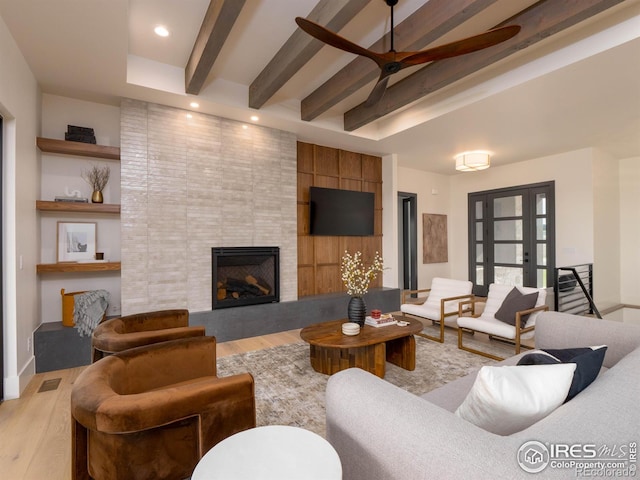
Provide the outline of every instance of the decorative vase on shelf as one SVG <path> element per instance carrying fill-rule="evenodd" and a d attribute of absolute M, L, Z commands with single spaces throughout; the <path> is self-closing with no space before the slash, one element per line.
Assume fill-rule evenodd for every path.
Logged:
<path fill-rule="evenodd" d="M 93 192 L 91 198 L 92 203 L 96 203 L 100 204 L 103 203 L 103 196 L 102 192 L 109 180 L 110 176 L 110 166 L 105 166 L 93 165 L 91 169 L 82 171 L 82 177 L 92 188 Z"/>
<path fill-rule="evenodd" d="M 97 190 L 93 192 L 91 199 L 92 203 L 103 203 L 103 196 L 102 191 Z"/>
<path fill-rule="evenodd" d="M 366 313 L 366 305 L 363 297 L 359 296 L 351 296 L 348 306 L 348 318 L 350 322 L 358 323 L 362 328 L 364 325 Z"/>

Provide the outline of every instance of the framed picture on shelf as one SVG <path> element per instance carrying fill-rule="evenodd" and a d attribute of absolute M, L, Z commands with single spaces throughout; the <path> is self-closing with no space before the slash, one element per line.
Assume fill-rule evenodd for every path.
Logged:
<path fill-rule="evenodd" d="M 68 262 L 92 260 L 95 258 L 96 248 L 96 222 L 57 222 L 57 262 Z"/>

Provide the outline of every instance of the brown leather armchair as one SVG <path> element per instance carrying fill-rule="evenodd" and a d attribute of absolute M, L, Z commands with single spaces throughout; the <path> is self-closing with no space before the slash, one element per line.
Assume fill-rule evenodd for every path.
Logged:
<path fill-rule="evenodd" d="M 88 366 L 75 381 L 71 393 L 72 439 L 72 476 L 73 480 L 88 479 L 102 480 L 109 479 L 183 479 L 189 477 L 201 457 L 216 444 L 232 434 L 255 427 L 256 418 L 253 376 L 248 373 L 220 378 L 216 377 L 216 341 L 214 337 L 202 337 L 176 340 L 135 348 L 106 357 Z"/>
<path fill-rule="evenodd" d="M 92 335 L 92 357 L 94 362 L 105 356 L 132 348 L 175 339 L 203 336 L 205 335 L 205 327 L 201 326 L 188 327 L 189 312 L 185 309 L 175 309 L 142 313 L 125 316 L 104 321 L 97 326 Z"/>

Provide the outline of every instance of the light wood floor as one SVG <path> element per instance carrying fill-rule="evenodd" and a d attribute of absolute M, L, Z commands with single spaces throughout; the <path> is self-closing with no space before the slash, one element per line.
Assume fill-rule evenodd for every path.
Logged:
<path fill-rule="evenodd" d="M 78 367 L 69 369 L 36 374 L 23 393 L 20 399 L 4 401 L 0 406 L 0 477 L 4 480 L 67 480 L 71 478 L 70 397 L 73 382 L 85 367 Z M 218 357 L 258 350 L 300 341 L 299 329 L 285 332 L 217 344 Z M 45 381 L 60 378 L 60 385 L 54 390 L 38 392 Z"/>

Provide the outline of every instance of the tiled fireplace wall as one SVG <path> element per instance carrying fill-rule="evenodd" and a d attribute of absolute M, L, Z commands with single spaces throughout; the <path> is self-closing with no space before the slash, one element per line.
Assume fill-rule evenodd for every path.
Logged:
<path fill-rule="evenodd" d="M 280 299 L 284 301 L 297 300 L 296 137 L 292 133 L 242 123 L 218 117 L 191 112 L 191 119 L 185 110 L 127 99 L 121 105 L 121 186 L 122 314 L 171 308 L 187 308 L 192 312 L 211 310 L 211 247 L 264 246 L 280 246 Z"/>

